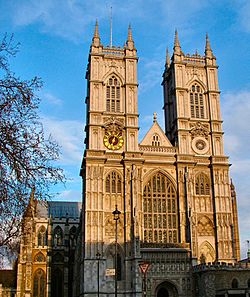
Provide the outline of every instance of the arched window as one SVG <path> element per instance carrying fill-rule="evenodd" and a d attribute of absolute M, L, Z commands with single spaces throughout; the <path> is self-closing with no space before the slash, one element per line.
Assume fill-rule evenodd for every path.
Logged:
<path fill-rule="evenodd" d="M 238 280 L 237 279 L 233 279 L 232 282 L 232 287 L 233 289 L 237 289 L 239 287 Z"/>
<path fill-rule="evenodd" d="M 190 101 L 191 117 L 194 118 L 205 118 L 205 103 L 204 94 L 201 87 L 196 83 L 191 86 L 190 95 Z"/>
<path fill-rule="evenodd" d="M 45 262 L 45 258 L 43 254 L 40 252 L 35 256 L 35 262 Z"/>
<path fill-rule="evenodd" d="M 69 234 L 70 240 L 70 247 L 72 248 L 76 246 L 76 237 L 77 229 L 74 225 L 70 230 Z"/>
<path fill-rule="evenodd" d="M 161 173 L 158 173 L 152 176 L 144 187 L 143 198 L 144 222 L 144 242 L 173 243 L 178 243 L 178 215 L 177 197 L 176 192 L 172 183 L 166 176 Z"/>
<path fill-rule="evenodd" d="M 108 80 L 106 88 L 106 111 L 111 112 L 120 112 L 120 95 L 121 91 L 120 84 L 119 80 L 114 76 L 113 76 Z"/>
<path fill-rule="evenodd" d="M 158 134 L 154 134 L 152 138 L 152 146 L 160 146 L 160 138 Z"/>
<path fill-rule="evenodd" d="M 43 226 L 41 226 L 38 232 L 38 246 L 42 246 L 43 247 L 47 245 L 47 235 L 46 228 Z"/>
<path fill-rule="evenodd" d="M 54 246 L 59 246 L 63 245 L 63 232 L 61 227 L 59 226 L 57 226 L 54 230 Z"/>
<path fill-rule="evenodd" d="M 196 195 L 210 195 L 210 184 L 208 176 L 206 174 L 200 173 L 200 174 L 196 176 L 195 191 Z"/>
<path fill-rule="evenodd" d="M 107 175 L 106 180 L 106 193 L 111 193 L 115 194 L 116 193 L 120 193 L 122 192 L 122 188 L 121 177 L 116 171 L 112 171 L 111 173 Z"/>
<path fill-rule="evenodd" d="M 37 269 L 34 276 L 33 281 L 33 297 L 45 297 L 46 295 L 46 281 L 45 272 L 41 269 Z"/>
<path fill-rule="evenodd" d="M 51 285 L 52 283 L 52 295 L 50 296 L 57 297 L 62 297 L 63 295 L 63 287 L 64 289 L 63 280 L 63 274 L 61 269 L 57 268 L 56 268 L 52 270 Z"/>

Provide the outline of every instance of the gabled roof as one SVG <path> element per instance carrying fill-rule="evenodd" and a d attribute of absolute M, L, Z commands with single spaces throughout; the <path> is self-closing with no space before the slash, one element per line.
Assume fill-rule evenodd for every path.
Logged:
<path fill-rule="evenodd" d="M 154 119 L 153 124 L 146 134 L 142 141 L 141 141 L 140 145 L 151 146 L 152 146 L 152 142 L 153 138 L 154 135 L 158 135 L 160 140 L 160 146 L 165 147 L 173 147 L 169 140 L 160 126 L 157 121 L 156 114 L 155 112 L 154 114 Z"/>

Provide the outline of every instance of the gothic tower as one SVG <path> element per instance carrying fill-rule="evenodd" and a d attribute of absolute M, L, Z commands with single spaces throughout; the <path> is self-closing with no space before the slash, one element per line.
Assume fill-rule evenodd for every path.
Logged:
<path fill-rule="evenodd" d="M 215 260 L 229 262 L 239 259 L 239 247 L 238 224 L 235 220 L 235 197 L 232 197 L 230 189 L 229 168 L 228 158 L 224 153 L 224 146 L 222 124 L 220 109 L 220 93 L 218 85 L 218 67 L 210 45 L 208 35 L 206 36 L 205 57 L 196 53 L 192 55 L 182 53 L 177 31 L 176 31 L 172 58 L 171 63 L 167 52 L 165 71 L 163 75 L 164 106 L 166 134 L 173 145 L 178 146 L 178 153 L 176 165 L 178 173 L 178 179 L 180 210 L 180 216 L 186 216 L 185 232 L 186 240 L 192 244 L 192 255 L 200 261 L 206 261 L 211 262 Z"/>
<path fill-rule="evenodd" d="M 127 180 L 131 173 L 132 164 L 138 157 L 138 129 L 137 90 L 138 86 L 137 79 L 137 54 L 132 35 L 131 27 L 129 25 L 127 40 L 123 48 L 110 45 L 106 47 L 101 44 L 98 28 L 98 23 L 96 22 L 94 35 L 90 49 L 88 66 L 86 75 L 88 87 L 86 101 L 87 108 L 86 135 L 86 148 L 81 171 L 83 179 L 83 250 L 83 262 L 82 273 L 83 281 L 80 290 L 83 295 L 97 294 L 97 283 L 92 280 L 96 279 L 97 269 L 100 269 L 100 279 L 98 284 L 101 290 L 108 293 L 113 293 L 115 289 L 113 270 L 117 265 L 117 273 L 118 291 L 129 292 L 136 286 L 137 279 L 131 266 L 131 262 L 135 257 L 132 244 L 133 231 L 131 225 L 133 204 L 130 193 L 130 178 Z M 116 233 L 116 224 L 112 213 L 116 208 L 121 212 L 120 218 L 117 222 L 117 244 L 115 243 Z M 114 258 L 117 250 L 117 259 Z"/>

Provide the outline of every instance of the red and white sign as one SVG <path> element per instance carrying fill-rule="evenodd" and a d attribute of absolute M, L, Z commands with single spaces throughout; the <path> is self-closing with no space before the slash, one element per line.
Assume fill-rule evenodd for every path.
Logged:
<path fill-rule="evenodd" d="M 149 268 L 150 264 L 151 263 L 142 262 L 144 263 L 140 263 L 139 266 L 140 269 L 143 274 L 146 274 Z"/>

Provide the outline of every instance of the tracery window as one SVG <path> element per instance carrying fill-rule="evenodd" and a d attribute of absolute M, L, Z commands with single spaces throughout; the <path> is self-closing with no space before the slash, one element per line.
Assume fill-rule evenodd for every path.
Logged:
<path fill-rule="evenodd" d="M 34 276 L 33 283 L 33 297 L 45 297 L 46 289 L 46 281 L 45 272 L 41 269 L 37 269 Z"/>
<path fill-rule="evenodd" d="M 152 138 L 152 146 L 160 146 L 160 138 L 158 134 L 154 134 Z"/>
<path fill-rule="evenodd" d="M 121 177 L 116 171 L 112 171 L 111 173 L 107 175 L 106 180 L 106 193 L 113 193 L 113 194 L 117 193 L 121 193 L 122 191 L 122 186 Z"/>
<path fill-rule="evenodd" d="M 43 226 L 41 226 L 38 232 L 38 246 L 42 246 L 43 247 L 47 245 L 47 235 L 46 228 Z"/>
<path fill-rule="evenodd" d="M 61 227 L 59 226 L 57 226 L 54 231 L 54 244 L 55 246 L 59 246 L 63 245 L 63 232 Z"/>
<path fill-rule="evenodd" d="M 110 77 L 107 83 L 106 90 L 106 111 L 111 112 L 120 112 L 120 105 L 121 89 L 119 80 L 114 76 L 113 76 L 111 77 Z"/>
<path fill-rule="evenodd" d="M 144 242 L 173 243 L 178 243 L 178 215 L 177 197 L 176 192 L 172 183 L 165 175 L 161 173 L 157 173 L 151 177 L 147 183 L 144 187 L 143 198 L 144 222 Z"/>
<path fill-rule="evenodd" d="M 40 252 L 35 256 L 35 262 L 45 262 L 45 258 L 43 254 Z"/>
<path fill-rule="evenodd" d="M 194 118 L 205 118 L 205 107 L 204 98 L 204 94 L 201 87 L 197 84 L 196 83 L 191 86 L 190 95 L 190 101 L 191 117 Z"/>
<path fill-rule="evenodd" d="M 209 179 L 207 175 L 203 173 L 201 173 L 196 177 L 195 190 L 196 195 L 210 195 L 210 186 Z"/>

